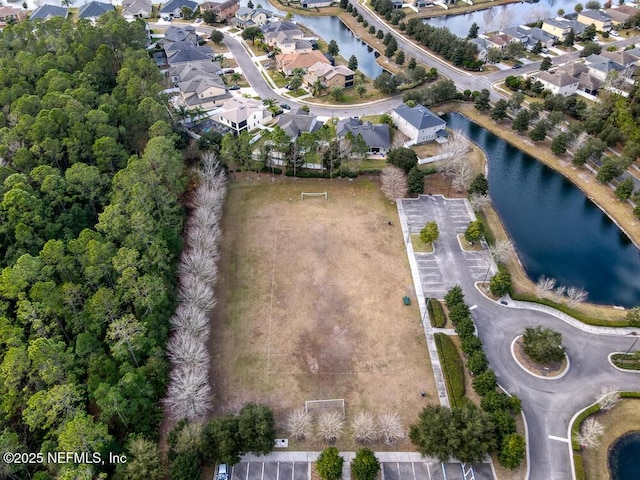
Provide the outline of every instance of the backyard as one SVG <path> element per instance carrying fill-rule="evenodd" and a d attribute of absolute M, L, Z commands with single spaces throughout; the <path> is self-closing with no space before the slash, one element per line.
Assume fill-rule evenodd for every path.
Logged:
<path fill-rule="evenodd" d="M 247 401 L 267 403 L 274 409 L 279 435 L 287 436 L 283 426 L 288 412 L 305 405 L 306 400 L 345 399 L 347 422 L 354 413 L 365 410 L 375 414 L 399 412 L 406 429 L 425 404 L 438 402 L 395 205 L 384 199 L 379 190 L 376 177 L 355 179 L 273 179 L 269 176 L 242 173 L 232 182 L 225 210 L 223 249 L 221 264 L 221 300 L 213 319 L 211 347 L 212 359 L 211 373 L 215 414 L 237 411 Z M 341 449 L 356 448 L 347 432 L 337 445 Z M 328 201 L 323 197 L 299 198 L 302 192 L 328 192 Z M 316 441 L 289 446 L 307 450 L 320 447 Z M 406 439 L 394 447 L 401 450 L 411 447 Z M 402 306 L 405 294 L 412 298 L 411 306 Z"/>

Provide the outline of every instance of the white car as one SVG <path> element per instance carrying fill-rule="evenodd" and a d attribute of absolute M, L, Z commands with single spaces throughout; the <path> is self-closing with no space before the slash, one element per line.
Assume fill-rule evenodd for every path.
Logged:
<path fill-rule="evenodd" d="M 216 480 L 228 480 L 228 468 L 227 464 L 220 464 L 218 467 L 218 471 L 217 473 Z"/>

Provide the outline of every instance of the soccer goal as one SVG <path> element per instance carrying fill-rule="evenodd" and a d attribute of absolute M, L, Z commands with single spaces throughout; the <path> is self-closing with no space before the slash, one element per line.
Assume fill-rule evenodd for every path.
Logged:
<path fill-rule="evenodd" d="M 317 400 L 305 401 L 305 409 L 307 413 L 320 413 L 326 411 L 336 411 L 341 414 L 343 419 L 346 417 L 345 407 L 345 403 L 344 399 L 331 399 L 327 400 Z"/>
<path fill-rule="evenodd" d="M 309 192 L 301 192 L 301 200 L 302 200 L 306 197 L 304 196 L 311 197 L 324 197 L 326 201 L 327 199 L 328 201 L 328 193 L 326 192 L 315 192 L 317 193 Z"/>

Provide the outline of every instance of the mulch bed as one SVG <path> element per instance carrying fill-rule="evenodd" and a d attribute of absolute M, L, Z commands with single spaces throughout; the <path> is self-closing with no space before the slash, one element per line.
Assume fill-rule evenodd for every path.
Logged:
<path fill-rule="evenodd" d="M 524 351 L 524 349 L 522 337 L 519 337 L 514 344 L 514 353 L 519 363 L 532 373 L 545 377 L 557 377 L 565 371 L 567 364 L 566 356 L 561 362 L 551 362 L 544 364 L 534 362 Z"/>

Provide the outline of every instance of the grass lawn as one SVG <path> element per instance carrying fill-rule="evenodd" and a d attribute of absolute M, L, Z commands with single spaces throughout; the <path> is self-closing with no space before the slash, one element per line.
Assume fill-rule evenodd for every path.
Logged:
<path fill-rule="evenodd" d="M 386 159 L 380 158 L 374 159 L 366 159 L 361 162 L 358 168 L 359 172 L 374 171 L 379 171 L 383 169 L 387 164 Z"/>
<path fill-rule="evenodd" d="M 238 172 L 231 184 L 225 208 L 221 263 L 220 302 L 212 318 L 211 377 L 214 394 L 215 414 L 237 411 L 248 401 L 268 403 L 274 410 L 278 435 L 287 436 L 283 427 L 286 416 L 294 409 L 304 407 L 305 400 L 328 399 L 346 399 L 347 424 L 354 413 L 364 409 L 377 414 L 396 411 L 400 414 L 406 427 L 415 420 L 423 406 L 438 401 L 395 205 L 383 198 L 375 177 L 354 179 L 294 179 Z M 291 449 L 313 450 L 325 447 L 319 441 L 290 442 Z M 358 448 L 352 438 L 346 436 L 335 445 L 342 451 Z M 299 198 L 301 192 L 328 192 L 328 198 Z M 397 450 L 413 449 L 407 439 L 394 446 Z M 406 294 L 413 299 L 411 306 L 404 306 L 402 299 Z M 420 397 L 420 391 L 427 391 L 427 399 Z M 389 449 L 380 443 L 375 449 Z"/>
<path fill-rule="evenodd" d="M 283 89 L 288 82 L 288 79 L 282 75 L 279 71 L 273 70 L 268 70 L 269 75 L 276 85 L 276 86 Z"/>
<path fill-rule="evenodd" d="M 416 252 L 434 252 L 433 244 L 428 244 L 422 241 L 419 233 L 411 233 L 411 242 L 415 253 Z"/>
<path fill-rule="evenodd" d="M 310 92 L 308 92 L 305 90 L 301 88 L 293 92 L 289 92 L 289 96 L 290 95 L 293 97 L 300 97 Z"/>
<path fill-rule="evenodd" d="M 604 431 L 599 448 L 587 450 L 583 450 L 583 457 L 586 476 L 589 480 L 607 480 L 611 478 L 608 468 L 608 455 L 609 449 L 613 444 L 617 438 L 629 432 L 640 430 L 640 399 L 621 399 L 617 405 L 608 411 L 595 414 L 595 418 L 603 424 Z"/>
<path fill-rule="evenodd" d="M 330 90 L 319 96 L 315 97 L 311 100 L 313 103 L 324 104 L 349 105 L 358 104 L 390 97 L 387 95 L 383 94 L 374 88 L 371 80 L 367 79 L 363 82 L 358 81 L 354 87 L 352 87 L 343 89 L 343 95 L 341 99 L 337 100 L 330 94 Z M 366 89 L 366 93 L 361 96 L 356 92 L 356 87 L 359 83 L 363 83 Z"/>

